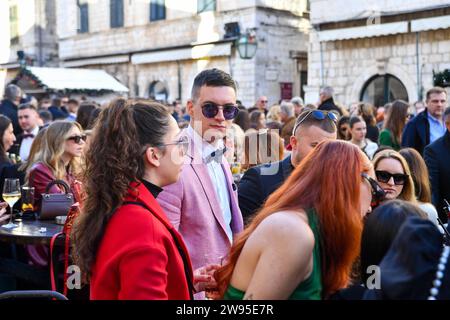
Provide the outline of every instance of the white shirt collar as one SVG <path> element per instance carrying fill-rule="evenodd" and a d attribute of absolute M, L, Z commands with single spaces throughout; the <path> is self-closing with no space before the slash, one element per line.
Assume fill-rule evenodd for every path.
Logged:
<path fill-rule="evenodd" d="M 219 140 L 215 145 L 211 144 L 206 141 L 193 129 L 191 125 L 189 125 L 186 130 L 187 135 L 189 135 L 194 142 L 194 146 L 198 152 L 202 155 L 202 159 L 205 160 L 211 155 L 211 153 L 219 149 L 223 149 L 224 145 L 223 140 Z M 197 141 L 202 141 L 202 143 L 200 144 L 195 142 Z"/>
<path fill-rule="evenodd" d="M 35 137 L 39 132 L 39 126 L 37 126 L 30 132 L 29 133 L 24 131 L 24 133 L 33 134 Z"/>

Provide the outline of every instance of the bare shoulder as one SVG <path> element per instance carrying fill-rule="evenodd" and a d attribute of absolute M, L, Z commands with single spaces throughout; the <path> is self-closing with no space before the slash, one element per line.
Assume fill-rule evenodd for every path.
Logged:
<path fill-rule="evenodd" d="M 255 230 L 254 235 L 262 240 L 263 238 L 266 244 L 284 245 L 288 245 L 290 249 L 300 247 L 304 249 L 312 249 L 314 246 L 314 235 L 308 223 L 307 214 L 302 210 L 297 211 L 282 211 L 274 213 L 263 220 L 259 226 Z"/>

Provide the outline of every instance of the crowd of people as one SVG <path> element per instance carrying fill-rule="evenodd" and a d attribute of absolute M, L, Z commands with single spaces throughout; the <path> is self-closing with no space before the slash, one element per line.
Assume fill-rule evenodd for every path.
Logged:
<path fill-rule="evenodd" d="M 365 102 L 354 103 L 348 109 L 334 102 L 332 87 L 323 87 L 318 103 L 305 105 L 300 96 L 270 106 L 267 96 L 260 96 L 253 107 L 247 108 L 239 101 L 236 83 L 230 75 L 218 69 L 207 69 L 195 76 L 190 98 L 184 108 L 178 100 L 169 106 L 151 100 L 118 98 L 103 106 L 67 97 L 37 100 L 26 96 L 17 85 L 8 85 L 0 109 L 0 134 L 1 179 L 18 178 L 24 184 L 35 188 L 35 210 L 39 212 L 43 194 L 52 180 L 66 181 L 81 209 L 72 233 L 72 262 L 80 267 L 92 299 L 400 299 L 450 298 L 448 284 L 439 284 L 441 296 L 436 291 L 434 276 L 448 240 L 446 200 L 450 200 L 450 112 L 446 89 L 435 87 L 427 91 L 424 111 L 418 112 L 405 101 L 397 100 L 377 108 Z M 48 248 L 44 246 L 23 246 L 15 263 L 28 266 L 16 270 L 2 261 L 13 260 L 4 246 L 0 248 L 0 276 L 7 274 L 37 286 L 44 286 L 49 279 L 37 276 L 48 268 Z M 410 268 L 415 269 L 414 265 L 404 266 L 406 260 L 424 271 L 399 279 L 390 270 Z M 369 271 L 378 267 L 381 286 L 372 286 Z M 6 222 L 9 216 L 1 202 L 0 223 Z M 415 294 L 390 285 L 395 282 L 404 287 L 416 287 Z M 402 250 L 412 236 L 417 247 Z M 57 185 L 52 185 L 51 193 L 65 192 Z M 419 258 L 398 258 L 406 252 Z"/>

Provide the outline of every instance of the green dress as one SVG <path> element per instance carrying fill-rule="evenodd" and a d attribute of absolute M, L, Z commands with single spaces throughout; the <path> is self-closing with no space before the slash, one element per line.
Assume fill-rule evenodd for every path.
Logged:
<path fill-rule="evenodd" d="M 400 149 L 400 145 L 392 138 L 392 134 L 390 130 L 386 129 L 384 129 L 380 132 L 379 139 L 379 145 L 382 146 L 388 146 L 393 148 L 394 150 L 399 151 Z"/>
<path fill-rule="evenodd" d="M 314 235 L 315 241 L 313 252 L 313 269 L 309 277 L 298 285 L 298 286 L 294 291 L 289 298 L 289 300 L 320 300 L 322 293 L 321 261 L 320 236 L 318 218 L 314 209 L 307 210 L 308 222 L 311 229 Z M 229 285 L 223 297 L 226 300 L 241 300 L 244 298 L 245 292 L 237 289 L 230 285 Z"/>

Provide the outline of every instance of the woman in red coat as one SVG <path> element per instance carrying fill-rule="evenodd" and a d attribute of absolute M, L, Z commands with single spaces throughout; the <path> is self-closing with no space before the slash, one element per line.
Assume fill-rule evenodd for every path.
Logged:
<path fill-rule="evenodd" d="M 175 120 L 170 115 L 166 108 L 158 103 L 117 99 L 101 112 L 93 134 L 93 139 L 86 155 L 85 190 L 87 195 L 82 212 L 74 228 L 74 251 L 77 263 L 90 280 L 90 299 L 105 299 L 109 300 L 124 299 L 191 299 L 195 290 L 194 281 L 207 281 L 214 268 L 203 270 L 203 275 L 194 279 L 188 252 L 180 235 L 172 226 L 155 199 L 162 190 L 163 186 L 176 182 L 180 173 L 187 142 L 179 136 L 180 131 Z"/>

